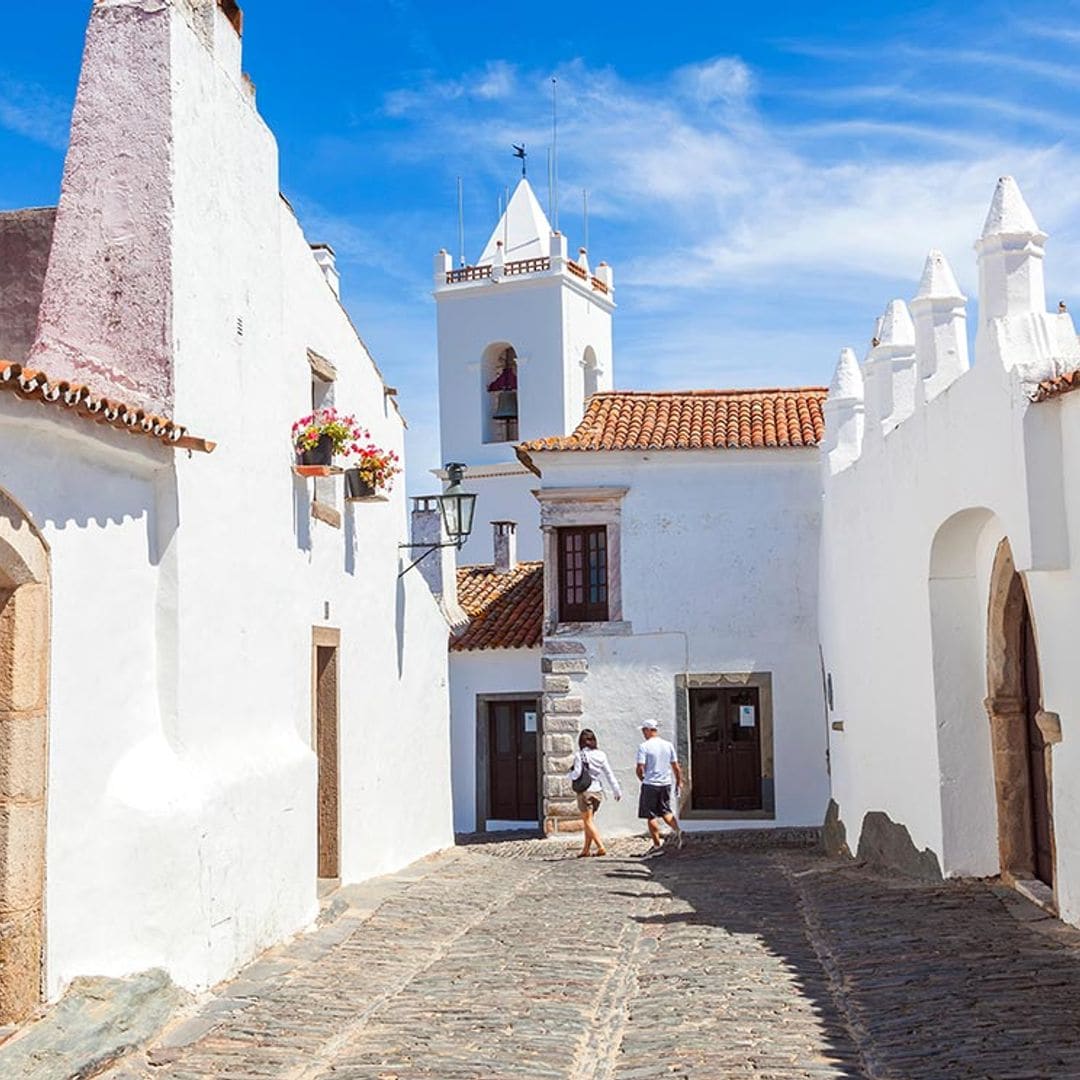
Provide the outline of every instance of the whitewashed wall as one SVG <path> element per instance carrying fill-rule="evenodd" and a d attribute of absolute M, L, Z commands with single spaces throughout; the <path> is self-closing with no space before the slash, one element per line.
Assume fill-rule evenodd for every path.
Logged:
<path fill-rule="evenodd" d="M 867 386 L 865 438 L 847 467 L 826 467 L 821 553 L 821 644 L 835 694 L 830 735 L 833 791 L 852 851 L 856 849 L 867 812 L 882 811 L 907 831 L 915 849 L 932 851 L 945 875 L 993 875 L 1000 869 L 989 721 L 983 701 L 987 694 L 987 614 L 993 557 L 1001 539 L 1008 538 L 1017 570 L 1024 576 L 1038 647 L 1044 710 L 1060 713 L 1064 740 L 1052 748 L 1057 899 L 1063 918 L 1080 920 L 1080 856 L 1076 841 L 1080 812 L 1074 788 L 1080 754 L 1075 728 L 1080 673 L 1071 655 L 1080 607 L 1080 577 L 1076 574 L 1080 521 L 1080 403 L 1074 395 L 1034 404 L 1028 398 L 1035 381 L 1075 364 L 1075 332 L 1067 314 L 1046 315 L 1039 290 L 1013 291 L 1006 276 L 1041 281 L 1041 234 L 1008 177 L 1001 182 L 983 235 L 1022 241 L 1004 276 L 995 262 L 983 267 L 984 309 L 998 315 L 979 326 L 975 363 L 968 371 L 954 370 L 933 401 L 917 386 L 911 414 L 886 435 L 871 419 L 877 407 Z M 923 340 L 917 358 L 922 381 L 936 368 L 933 345 Z M 1001 200 L 1014 219 L 1001 225 Z"/>
<path fill-rule="evenodd" d="M 578 635 L 587 650 L 588 675 L 573 677 L 573 694 L 583 698 L 582 725 L 594 728 L 629 798 L 603 811 L 604 828 L 637 831 L 635 757 L 643 718 L 658 717 L 667 737 L 674 738 L 677 675 L 764 672 L 772 674 L 776 808 L 774 821 L 694 821 L 691 829 L 819 824 L 828 798 L 822 689 L 816 638 L 817 602 L 816 576 L 820 502 L 816 451 L 786 449 L 697 452 L 619 453 L 545 453 L 536 455 L 544 488 L 628 487 L 621 514 L 622 617 L 632 625 L 630 635 L 603 633 Z"/>
<path fill-rule="evenodd" d="M 452 745 L 454 827 L 457 832 L 474 832 L 477 826 L 477 697 L 489 694 L 516 694 L 541 696 L 540 649 L 498 649 L 451 652 L 450 658 L 451 714 L 453 720 Z"/>
<path fill-rule="evenodd" d="M 310 518 L 311 483 L 291 476 L 290 424 L 310 408 L 309 346 L 337 365 L 336 403 L 370 428 L 377 442 L 402 451 L 402 424 L 372 363 L 280 196 L 275 143 L 240 80 L 236 36 L 215 7 L 210 37 L 201 16 L 180 3 L 135 16 L 130 28 L 153 27 L 131 55 L 166 70 L 167 99 L 77 114 L 73 139 L 83 171 L 66 177 L 59 218 L 92 212 L 109 229 L 141 230 L 148 215 L 174 239 L 159 302 L 167 308 L 169 375 L 140 370 L 141 386 L 172 386 L 176 418 L 219 445 L 213 455 L 185 455 L 12 400 L 0 400 L 0 485 L 25 506 L 51 546 L 54 589 L 47 887 L 47 977 L 50 996 L 77 974 L 120 975 L 158 965 L 190 989 L 213 984 L 264 947 L 305 926 L 316 913 L 316 766 L 311 733 L 311 627 L 340 629 L 342 876 L 346 882 L 392 869 L 452 841 L 445 624 L 419 574 L 397 580 L 399 542 L 407 538 L 403 477 L 389 502 L 345 506 L 340 530 Z M 136 142 L 143 119 L 159 128 L 166 107 L 173 171 L 153 178 L 135 200 L 120 197 L 87 142 L 110 145 L 110 122 Z M 79 229 L 58 230 L 53 257 L 69 274 L 50 274 L 45 296 L 60 333 L 65 311 L 94 332 L 96 293 L 79 274 Z M 419 788 L 402 782 L 402 761 L 426 782 Z M 87 62 L 115 62 L 108 47 Z M 147 296 L 133 276 L 140 312 Z"/>

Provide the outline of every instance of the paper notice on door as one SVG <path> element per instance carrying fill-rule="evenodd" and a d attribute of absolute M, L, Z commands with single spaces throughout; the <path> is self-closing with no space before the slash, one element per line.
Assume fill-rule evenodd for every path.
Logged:
<path fill-rule="evenodd" d="M 739 726 L 745 728 L 754 728 L 756 723 L 755 708 L 753 705 L 741 705 L 739 708 Z"/>
<path fill-rule="evenodd" d="M 537 731 L 537 712 L 533 711 L 526 711 L 523 713 L 524 719 L 524 731 L 527 733 Z"/>

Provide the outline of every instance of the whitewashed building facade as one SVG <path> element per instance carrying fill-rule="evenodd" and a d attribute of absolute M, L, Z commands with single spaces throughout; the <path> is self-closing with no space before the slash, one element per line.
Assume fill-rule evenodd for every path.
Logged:
<path fill-rule="evenodd" d="M 455 826 L 459 831 L 538 826 L 548 833 L 581 826 L 566 776 L 579 728 L 594 728 L 628 794 L 635 792 L 634 758 L 643 718 L 655 718 L 678 744 L 691 779 L 684 801 L 685 820 L 692 829 L 819 824 L 827 797 L 826 736 L 817 639 L 817 544 L 820 522 L 818 454 L 825 389 L 636 393 L 613 390 L 613 272 L 603 263 L 592 276 L 583 251 L 572 262 L 523 179 L 476 265 L 454 269 L 445 251 L 435 257 L 443 459 L 466 462 L 470 487 L 478 492 L 477 528 L 462 553 L 457 595 L 471 622 L 450 644 Z M 636 799 L 604 809 L 604 829 L 637 830 Z M 588 577 L 594 603 L 572 603 L 563 586 L 576 574 Z M 512 384 L 519 416 L 502 418 Z"/>
<path fill-rule="evenodd" d="M 263 948 L 304 927 L 317 913 L 317 878 L 352 881 L 393 869 L 452 842 L 445 619 L 420 574 L 398 577 L 407 530 L 403 483 L 386 500 L 345 503 L 340 478 L 294 476 L 290 426 L 316 402 L 352 412 L 380 445 L 401 452 L 404 421 L 340 301 L 331 251 L 312 248 L 279 191 L 277 149 L 241 68 L 241 13 L 231 0 L 101 0 L 93 6 L 57 210 L 0 215 L 0 815 L 0 1014 L 16 1020 L 79 974 L 120 975 L 159 966 L 188 989 L 214 984 Z M 400 783 L 401 740 L 425 785 Z"/>

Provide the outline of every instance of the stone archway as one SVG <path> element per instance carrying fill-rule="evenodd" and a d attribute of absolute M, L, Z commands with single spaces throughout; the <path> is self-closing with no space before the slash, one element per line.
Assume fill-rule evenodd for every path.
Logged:
<path fill-rule="evenodd" d="M 49 559 L 47 547 L 23 510 L 0 490 L 0 1024 L 24 1020 L 41 1001 L 43 965 L 47 748 L 48 730 L 48 678 L 50 643 Z"/>
<path fill-rule="evenodd" d="M 1023 581 L 1016 571 L 1008 539 L 1002 540 L 997 550 L 991 577 L 987 625 L 987 710 L 991 724 L 1001 869 L 1002 875 L 1020 880 L 1037 878 L 1052 889 L 1054 864 L 1051 792 L 1051 735 L 1044 725 L 1047 714 L 1042 712 L 1035 635 Z"/>

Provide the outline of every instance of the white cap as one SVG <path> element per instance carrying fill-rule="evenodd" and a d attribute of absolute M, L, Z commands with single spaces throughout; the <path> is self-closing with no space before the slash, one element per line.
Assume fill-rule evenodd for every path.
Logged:
<path fill-rule="evenodd" d="M 649 719 L 642 722 L 640 726 L 643 730 L 648 729 L 659 731 L 660 730 L 658 721 L 654 719 Z"/>

